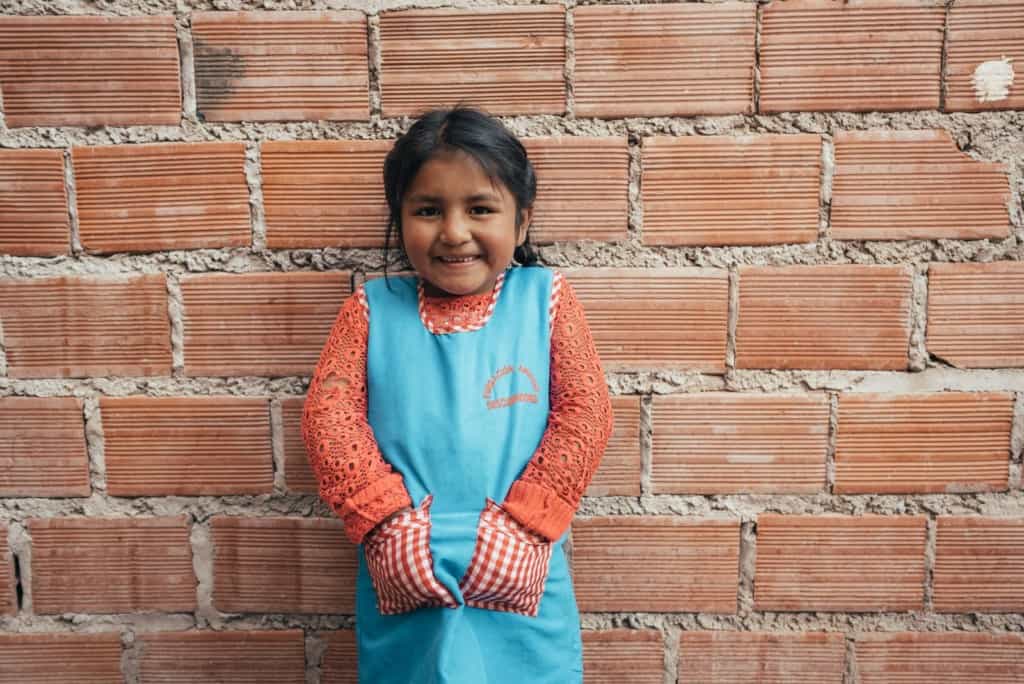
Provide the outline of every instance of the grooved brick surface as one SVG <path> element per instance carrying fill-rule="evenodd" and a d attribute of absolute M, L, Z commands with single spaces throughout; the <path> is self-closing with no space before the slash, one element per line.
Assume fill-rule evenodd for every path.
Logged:
<path fill-rule="evenodd" d="M 581 611 L 621 611 L 669 612 L 696 611 L 719 613 L 734 613 L 736 608 L 738 577 L 739 520 L 685 519 L 666 517 L 615 516 L 578 519 L 572 525 L 573 552 L 572 566 L 577 602 Z"/>
<path fill-rule="evenodd" d="M 0 615 L 15 615 L 18 610 L 16 579 L 14 569 L 14 557 L 5 543 L 0 549 Z M 0 539 L 6 540 L 8 536 L 8 526 L 0 523 Z"/>
<path fill-rule="evenodd" d="M 99 633 L 12 633 L 0 634 L 0 682 L 7 684 L 52 684 L 56 682 L 73 682 L 77 684 L 109 684 L 123 681 L 121 669 L 122 646 L 120 631 L 107 631 Z"/>
<path fill-rule="evenodd" d="M 955 366 L 966 368 L 1024 367 L 1024 262 L 1002 261 L 989 263 L 929 263 L 927 327 L 926 343 L 928 352 Z"/>
<path fill-rule="evenodd" d="M 728 316 L 728 275 L 724 270 L 692 268 L 661 268 L 657 269 L 585 269 L 564 271 L 584 308 L 605 370 L 661 367 L 694 369 L 714 373 L 724 373 Z"/>
<path fill-rule="evenodd" d="M 462 102 L 482 107 L 493 114 L 521 114 L 560 113 L 565 111 L 564 55 L 565 51 L 565 8 L 560 5 L 537 5 L 526 7 L 488 7 L 471 10 L 449 9 L 418 9 L 384 13 L 380 20 L 382 72 L 381 81 L 383 115 L 387 117 L 416 113 L 437 106 L 449 106 Z"/>
<path fill-rule="evenodd" d="M 1024 592 L 1020 591 L 1019 580 L 1024 574 L 1024 518 L 963 517 L 942 515 L 937 518 L 937 528 L 933 599 L 936 612 L 1024 612 Z"/>
<path fill-rule="evenodd" d="M 249 199 L 244 170 L 245 144 L 230 143 L 190 143 L 78 147 L 71 149 L 81 243 L 86 250 L 97 253 L 153 251 L 158 250 L 248 246 L 251 241 Z"/>
<path fill-rule="evenodd" d="M 21 256 L 53 256 L 67 253 L 69 246 L 69 221 L 65 187 L 63 154 L 61 150 L 28 149 L 24 150 L 0 150 L 0 254 L 11 254 Z"/>
<path fill-rule="evenodd" d="M 754 585 L 755 610 L 788 611 L 836 611 L 851 612 L 923 610 L 925 531 L 925 516 L 839 515 L 782 515 L 765 513 L 758 516 L 756 565 Z"/>
<path fill-rule="evenodd" d="M 626 138 L 622 137 L 562 137 L 523 138 L 523 142 L 536 172 L 538 185 L 530 236 L 531 243 L 538 244 L 585 239 L 600 241 L 621 241 L 627 238 L 628 188 L 628 173 L 629 157 Z"/>
<path fill-rule="evenodd" d="M 174 17 L 169 15 L 144 17 L 58 16 L 0 16 L 0 91 L 7 125 L 13 127 L 49 125 L 89 126 L 149 124 L 178 124 L 181 120 L 180 72 Z"/>
<path fill-rule="evenodd" d="M 944 9 L 940 2 L 928 3 L 912 0 L 878 0 L 850 3 L 827 0 L 790 0 L 766 5 L 763 13 L 760 52 L 760 112 L 804 111 L 883 111 L 935 109 L 939 104 L 941 51 L 944 25 Z"/>
<path fill-rule="evenodd" d="M 3 328 L 9 377 L 21 378 L 171 375 L 170 330 L 166 284 L 162 273 L 101 278 L 66 276 L 25 279 L 0 279 L 0 324 Z"/>
<path fill-rule="evenodd" d="M 353 613 L 356 575 L 358 566 L 357 547 L 346 541 L 341 521 L 332 519 L 271 517 L 260 518 L 215 516 L 211 524 L 211 537 L 215 547 L 213 603 L 221 612 L 254 613 Z"/>
<path fill-rule="evenodd" d="M 612 436 L 603 455 L 599 468 L 585 493 L 588 496 L 610 496 L 615 495 L 640 496 L 641 451 L 640 442 L 640 396 L 615 396 L 611 398 L 614 422 Z"/>
<path fill-rule="evenodd" d="M 360 12 L 262 12 L 195 12 L 190 16 L 194 50 L 197 108 L 199 115 L 207 121 L 278 121 L 283 120 L 368 119 L 369 111 L 366 16 Z"/>
<path fill-rule="evenodd" d="M 842 684 L 845 665 L 845 638 L 842 633 L 832 632 L 779 633 L 757 632 L 706 631 L 685 631 L 680 637 L 679 684 Z"/>
<path fill-rule="evenodd" d="M 758 135 L 754 136 L 712 136 L 652 137 L 644 140 L 642 192 L 644 244 L 655 245 L 756 245 L 795 242 L 812 242 L 818 237 L 821 137 L 816 135 Z"/>
<path fill-rule="evenodd" d="M 957 0 L 949 11 L 945 110 L 978 111 L 998 109 L 1024 109 L 1024 82 L 1021 72 L 1024 61 L 1024 0 Z M 1012 85 L 1005 78 L 1013 73 Z"/>
<path fill-rule="evenodd" d="M 825 461 L 828 438 L 829 404 L 825 394 L 801 395 L 744 394 L 732 392 L 700 392 L 673 396 L 654 396 L 652 404 L 652 485 L 654 493 L 682 493 L 705 494 L 744 492 L 765 492 L 813 493 L 823 491 L 825 484 Z"/>
<path fill-rule="evenodd" d="M 937 493 L 1005 490 L 1008 485 L 1011 428 L 1013 416 L 1013 395 L 1009 393 L 942 392 L 931 394 L 903 395 L 869 394 L 840 394 L 835 459 L 835 493 Z"/>
<path fill-rule="evenodd" d="M 354 629 L 338 629 L 323 637 L 326 644 L 326 651 L 323 657 L 323 664 L 321 670 L 321 684 L 358 684 L 357 651 Z"/>
<path fill-rule="evenodd" d="M 351 247 L 382 247 L 388 218 L 381 170 L 386 154 L 393 144 L 391 140 L 332 140 L 328 141 L 269 141 L 261 144 L 261 168 L 267 231 L 266 242 L 269 248 Z"/>
<path fill-rule="evenodd" d="M 608 630 L 582 630 L 583 654 L 583 666 L 586 684 L 660 684 L 663 680 L 663 656 L 664 648 L 662 635 L 655 630 L 612 629 Z"/>
<path fill-rule="evenodd" d="M 753 113 L 754 34 L 756 6 L 748 3 L 729 2 L 715 5 L 693 5 L 585 6 L 574 9 L 575 69 L 575 111 L 577 116 L 675 115 Z"/>
<path fill-rule="evenodd" d="M 268 272 L 237 274 L 205 274 L 182 278 L 185 373 L 190 376 L 270 376 L 311 375 L 343 300 L 351 293 L 351 275 L 346 272 Z"/>
<path fill-rule="evenodd" d="M 736 340 L 736 364 L 738 368 L 901 370 L 907 369 L 910 324 L 911 272 L 909 265 L 828 265 L 765 267 L 740 265 L 739 270 L 739 307 Z"/>
<path fill-rule="evenodd" d="M 0 397 L 0 464 L 0 496 L 8 497 L 25 496 L 86 496 L 90 495 L 89 463 L 85 439 L 85 425 L 82 400 L 74 397 L 9 397 Z"/>
<path fill-rule="evenodd" d="M 1024 637 L 1018 634 L 992 634 L 961 632 L 894 632 L 858 635 L 855 644 L 856 661 L 860 684 L 1018 684 L 1024 677 Z"/>
<path fill-rule="evenodd" d="M 269 405 L 266 398 L 225 396 L 201 397 L 136 397 L 100 397 L 108 493 L 114 496 L 243 494 L 270 493 L 273 483 Z"/>
<path fill-rule="evenodd" d="M 135 637 L 143 646 L 139 660 L 139 684 L 179 684 L 185 682 L 216 682 L 220 684 L 301 684 L 305 682 L 305 649 L 303 629 L 282 629 L 278 630 L 194 630 L 179 632 L 146 632 Z"/>
<path fill-rule="evenodd" d="M 27 525 L 32 540 L 31 575 L 34 612 L 43 615 L 73 612 L 90 613 L 122 613 L 146 611 L 191 612 L 196 608 L 196 580 L 193 569 L 187 516 L 123 518 L 73 517 L 28 520 Z"/>
<path fill-rule="evenodd" d="M 943 130 L 918 131 L 838 131 L 835 136 L 835 172 L 832 195 L 831 234 L 835 239 L 924 239 L 943 238 L 968 239 L 1010 236 L 1010 224 L 1007 203 L 1010 193 L 1005 164 L 978 162 L 958 150 L 949 133 Z"/>
<path fill-rule="evenodd" d="M 288 397 L 280 400 L 283 429 L 284 455 L 284 470 L 287 489 L 292 492 L 311 493 L 318 493 L 318 483 L 313 473 L 303 439 L 301 435 L 301 420 L 305 397 Z"/>

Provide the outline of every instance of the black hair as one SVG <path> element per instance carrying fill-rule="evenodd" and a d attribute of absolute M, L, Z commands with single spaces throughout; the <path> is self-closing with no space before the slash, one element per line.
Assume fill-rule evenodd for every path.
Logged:
<path fill-rule="evenodd" d="M 524 146 L 499 120 L 476 108 L 458 105 L 449 109 L 435 109 L 422 114 L 406 132 L 398 138 L 386 157 L 383 170 L 385 193 L 390 215 L 385 236 L 384 272 L 386 278 L 392 237 L 396 233 L 400 239 L 402 227 L 402 199 L 423 164 L 442 153 L 458 150 L 468 154 L 476 160 L 490 179 L 501 181 L 516 201 L 515 226 L 518 231 L 522 220 L 522 210 L 533 206 L 536 194 L 536 176 Z M 535 265 L 538 260 L 527 233 L 526 240 L 514 250 L 514 260 L 523 265 Z"/>

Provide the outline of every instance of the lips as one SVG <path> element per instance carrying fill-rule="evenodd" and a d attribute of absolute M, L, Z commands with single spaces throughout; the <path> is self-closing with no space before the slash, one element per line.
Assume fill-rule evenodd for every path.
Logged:
<path fill-rule="evenodd" d="M 455 264 L 470 263 L 479 259 L 479 255 L 472 255 L 470 256 L 440 256 L 436 258 L 443 263 L 450 264 Z"/>

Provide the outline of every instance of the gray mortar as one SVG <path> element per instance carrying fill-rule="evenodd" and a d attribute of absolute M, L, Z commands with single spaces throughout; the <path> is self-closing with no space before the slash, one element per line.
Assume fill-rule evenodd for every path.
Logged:
<path fill-rule="evenodd" d="M 129 629 L 121 633 L 122 648 L 121 663 L 121 670 L 125 684 L 142 684 L 140 669 L 142 660 L 145 653 L 145 643 L 136 638 L 135 632 Z"/>
<path fill-rule="evenodd" d="M 266 255 L 269 251 L 266 246 L 267 233 L 262 185 L 262 180 L 260 172 L 261 164 L 261 156 L 259 144 L 250 143 L 246 145 L 244 168 L 249 194 L 250 215 L 252 231 L 252 252 L 257 253 L 262 252 Z"/>
<path fill-rule="evenodd" d="M 190 529 L 189 537 L 191 548 L 193 569 L 197 582 L 197 604 L 195 615 L 197 627 L 218 629 L 223 626 L 223 620 L 220 614 L 213 605 L 214 573 L 214 565 L 215 549 L 211 539 L 211 532 L 209 520 L 205 520 L 201 522 L 193 522 Z"/>
<path fill-rule="evenodd" d="M 910 371 L 922 371 L 929 365 L 930 357 L 926 347 L 927 303 L 927 264 L 914 264 L 914 269 L 912 275 L 912 290 L 909 313 L 908 367 Z M 949 364 L 936 364 L 931 365 L 951 365 Z"/>
<path fill-rule="evenodd" d="M 566 6 L 564 37 L 565 47 L 563 71 L 566 100 L 566 117 L 575 118 L 575 69 L 576 65 L 575 42 L 574 38 L 575 18 L 573 10 L 576 6 L 575 0 L 567 0 Z"/>
<path fill-rule="evenodd" d="M 640 487 L 641 495 L 653 494 L 653 443 L 655 427 L 652 418 L 652 397 L 648 395 L 640 395 L 640 454 L 641 458 L 640 469 Z"/>
<path fill-rule="evenodd" d="M 305 684 L 320 684 L 323 665 L 323 659 L 328 647 L 326 638 L 319 634 L 306 632 L 304 639 L 306 668 L 305 669 Z"/>
<path fill-rule="evenodd" d="M 195 76 L 195 56 L 194 45 L 191 32 L 191 16 L 178 14 L 177 13 L 175 23 L 180 59 L 179 63 L 181 84 L 181 93 L 183 109 L 183 119 L 193 122 L 198 122 Z"/>
<path fill-rule="evenodd" d="M 372 15 L 367 18 L 368 62 L 368 86 L 370 117 L 371 123 L 379 122 L 382 117 L 382 85 L 381 81 L 382 65 L 382 58 L 380 20 L 379 15 Z"/>
<path fill-rule="evenodd" d="M 754 596 L 757 543 L 756 532 L 756 521 L 746 521 L 741 523 L 739 544 L 738 565 L 737 617 L 744 619 L 754 612 Z"/>
<path fill-rule="evenodd" d="M 934 611 L 934 573 L 936 553 L 937 531 L 937 523 L 934 516 L 930 516 L 926 522 L 925 539 L 923 596 L 925 611 Z"/>
<path fill-rule="evenodd" d="M 70 149 L 66 148 L 63 153 L 63 164 L 66 199 L 68 208 L 70 253 L 76 256 L 84 253 L 80 238 L 80 227 L 77 206 L 77 194 Z"/>
<path fill-rule="evenodd" d="M 22 591 L 21 600 L 13 619 L 20 620 L 32 613 L 33 609 L 31 573 L 31 538 L 26 526 L 20 521 L 7 522 L 8 526 L 7 546 L 18 561 L 20 570 L 19 585 Z M 0 625 L 4 625 L 1 620 Z"/>
<path fill-rule="evenodd" d="M 671 625 L 663 629 L 663 649 L 664 657 L 663 661 L 664 673 L 663 684 L 676 684 L 679 677 L 679 663 L 681 647 L 680 644 L 681 630 L 675 625 Z"/>
<path fill-rule="evenodd" d="M 171 339 L 172 371 L 172 377 L 179 378 L 184 378 L 184 324 L 183 297 L 180 281 L 176 274 L 169 273 L 165 279 L 168 297 L 168 315 Z"/>
<path fill-rule="evenodd" d="M 830 391 L 826 393 L 829 409 L 825 462 L 825 489 L 830 494 L 834 493 L 836 463 L 835 458 L 836 447 L 838 436 L 839 408 L 838 409 L 839 396 L 836 392 Z"/>
<path fill-rule="evenodd" d="M 1013 420 L 1010 443 L 1010 464 L 1009 485 L 1011 490 L 1018 490 L 1024 487 L 1022 480 L 1022 460 L 1024 460 L 1024 393 L 1018 392 L 1015 396 Z"/>
<path fill-rule="evenodd" d="M 104 434 L 101 415 L 99 395 L 87 395 L 82 399 L 83 405 L 85 432 L 85 440 L 89 463 L 89 472 L 90 488 L 93 496 L 104 496 L 107 490 L 106 479 Z"/>
<path fill-rule="evenodd" d="M 284 429 L 282 408 L 280 399 L 272 398 L 269 405 L 271 432 L 273 481 L 273 494 L 277 496 L 287 495 L 287 484 L 285 480 L 285 460 Z"/>

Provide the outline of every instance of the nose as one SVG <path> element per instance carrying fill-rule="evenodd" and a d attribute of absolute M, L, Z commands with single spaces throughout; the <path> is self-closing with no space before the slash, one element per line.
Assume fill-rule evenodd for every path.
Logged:
<path fill-rule="evenodd" d="M 471 236 L 469 227 L 463 217 L 456 215 L 449 215 L 444 219 L 439 236 L 440 241 L 447 245 L 457 245 L 462 244 L 470 240 Z"/>

